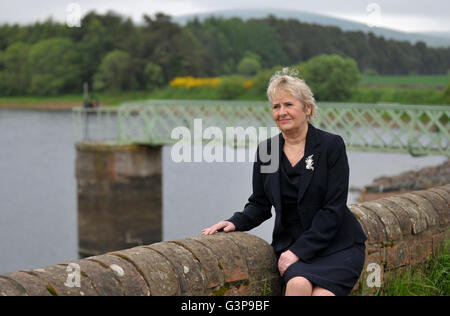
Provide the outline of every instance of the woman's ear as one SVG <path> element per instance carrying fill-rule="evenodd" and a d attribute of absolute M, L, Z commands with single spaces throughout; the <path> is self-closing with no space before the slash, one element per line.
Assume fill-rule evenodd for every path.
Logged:
<path fill-rule="evenodd" d="M 305 114 L 308 116 L 312 114 L 312 108 L 310 104 L 306 104 L 304 108 Z"/>

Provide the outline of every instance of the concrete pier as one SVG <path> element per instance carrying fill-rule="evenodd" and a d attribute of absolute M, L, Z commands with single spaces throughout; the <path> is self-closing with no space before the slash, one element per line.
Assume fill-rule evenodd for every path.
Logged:
<path fill-rule="evenodd" d="M 139 145 L 122 145 L 93 142 L 78 142 L 76 146 L 76 171 L 78 202 L 78 223 L 79 253 L 81 257 L 91 256 L 108 252 L 161 241 L 162 237 L 162 187 L 161 146 Z"/>

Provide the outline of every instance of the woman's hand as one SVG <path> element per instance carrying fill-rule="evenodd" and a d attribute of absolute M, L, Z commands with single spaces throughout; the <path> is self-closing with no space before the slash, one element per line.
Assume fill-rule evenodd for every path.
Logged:
<path fill-rule="evenodd" d="M 208 228 L 202 230 L 202 235 L 209 235 L 213 234 L 217 231 L 221 229 L 225 232 L 235 231 L 235 225 L 232 223 L 228 221 L 222 221 L 218 223 Z"/>
<path fill-rule="evenodd" d="M 278 268 L 280 272 L 281 277 L 282 276 L 290 265 L 298 261 L 299 261 L 299 257 L 289 250 L 287 250 L 281 254 L 278 263 Z"/>

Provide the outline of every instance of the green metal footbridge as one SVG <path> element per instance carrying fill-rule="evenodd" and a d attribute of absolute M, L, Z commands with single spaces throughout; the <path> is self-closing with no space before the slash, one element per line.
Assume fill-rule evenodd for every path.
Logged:
<path fill-rule="evenodd" d="M 245 135 L 252 135 L 252 129 L 257 131 L 263 128 L 276 129 L 271 113 L 271 108 L 268 102 L 229 101 L 203 100 L 199 101 L 187 100 L 153 100 L 126 102 L 117 107 L 73 108 L 73 117 L 75 141 L 94 141 L 127 144 L 133 143 L 154 145 L 173 144 L 179 140 L 172 135 L 175 129 L 184 128 L 199 136 L 204 143 L 212 141 L 203 132 L 209 128 L 215 128 L 215 136 L 219 128 L 225 136 L 227 128 L 238 128 L 245 131 Z M 319 109 L 317 120 L 313 124 L 317 127 L 343 136 L 349 151 L 368 151 L 402 153 L 408 153 L 414 156 L 425 155 L 441 155 L 450 156 L 449 142 L 450 128 L 449 120 L 450 106 L 378 104 L 322 103 L 317 104 Z M 255 145 L 263 139 L 238 139 L 233 142 L 233 146 L 246 146 Z M 196 133 L 200 125 L 202 132 Z"/>

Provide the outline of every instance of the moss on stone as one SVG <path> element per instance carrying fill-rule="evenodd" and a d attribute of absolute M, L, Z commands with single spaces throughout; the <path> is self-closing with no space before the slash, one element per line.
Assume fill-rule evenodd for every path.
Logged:
<path fill-rule="evenodd" d="M 56 292 L 56 291 L 53 286 L 49 285 L 46 286 L 48 287 L 46 287 L 48 291 L 49 291 L 52 296 L 58 296 Z"/>
<path fill-rule="evenodd" d="M 213 296 L 224 296 L 225 292 L 231 289 L 231 283 L 227 282 L 222 287 L 217 290 L 212 292 Z"/>

